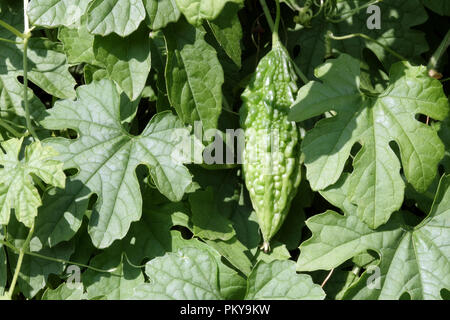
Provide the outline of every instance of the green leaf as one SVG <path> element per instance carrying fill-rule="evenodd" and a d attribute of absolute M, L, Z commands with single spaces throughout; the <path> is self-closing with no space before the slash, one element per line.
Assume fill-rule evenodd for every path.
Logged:
<path fill-rule="evenodd" d="M 245 294 L 246 290 L 246 280 L 241 274 L 237 272 L 233 269 L 220 262 L 220 254 L 216 260 L 219 267 L 219 281 L 221 294 L 224 300 L 242 300 Z"/>
<path fill-rule="evenodd" d="M 82 300 L 87 299 L 83 291 L 84 289 L 82 283 L 76 284 L 71 284 L 63 283 L 55 289 L 48 288 L 44 293 L 41 300 Z"/>
<path fill-rule="evenodd" d="M 405 195 L 405 204 L 408 205 L 412 204 L 418 208 L 423 212 L 428 212 L 431 208 L 434 198 L 439 182 L 439 178 L 437 175 L 429 187 L 426 192 L 422 193 L 417 192 L 410 184 L 406 184 Z M 446 155 L 441 162 L 441 164 L 447 159 Z M 449 171 L 444 171 L 447 172 Z"/>
<path fill-rule="evenodd" d="M 209 188 L 205 191 L 199 191 L 189 196 L 189 201 L 192 213 L 192 221 L 194 225 L 193 230 L 195 235 L 203 239 L 214 240 L 223 240 L 225 241 L 231 239 L 235 234 L 230 220 L 229 220 L 220 213 L 214 199 L 214 192 L 212 188 Z"/>
<path fill-rule="evenodd" d="M 342 300 L 343 297 L 347 289 L 354 283 L 358 280 L 358 272 L 354 273 L 353 271 L 347 271 L 342 267 L 340 267 L 335 269 L 323 287 L 323 289 L 326 293 L 326 300 Z M 315 280 L 322 282 L 327 278 L 331 271 L 315 271 L 312 276 L 314 281 Z"/>
<path fill-rule="evenodd" d="M 353 171 L 350 177 L 349 185 L 350 201 L 358 206 L 358 216 L 373 229 L 387 222 L 392 213 L 400 208 L 403 201 L 405 185 L 400 174 L 400 162 L 389 144 L 393 140 L 399 145 L 402 168 L 408 182 L 419 192 L 425 192 L 435 177 L 437 166 L 444 154 L 444 146 L 434 129 L 416 120 L 416 115 L 423 114 L 437 120 L 444 120 L 449 110 L 448 102 L 439 81 L 428 76 L 425 67 L 413 67 L 406 62 L 398 63 L 392 66 L 390 74 L 390 84 L 384 92 L 375 97 L 365 95 L 359 88 L 359 62 L 348 55 L 343 55 L 316 68 L 316 75 L 322 82 L 312 81 L 300 89 L 297 100 L 291 111 L 290 116 L 293 120 L 300 121 L 334 109 L 336 116 L 319 121 L 314 129 L 307 132 L 302 144 L 307 170 L 307 177 L 313 190 L 321 190 L 335 183 L 341 175 L 352 148 L 357 143 L 363 145 L 353 161 Z"/>
<path fill-rule="evenodd" d="M 422 0 L 423 5 L 424 5 L 436 13 L 440 15 L 450 16 L 450 4 L 448 1 L 444 0 Z"/>
<path fill-rule="evenodd" d="M 21 292 L 28 298 L 32 298 L 42 289 L 47 285 L 47 279 L 50 274 L 61 275 L 64 269 L 64 265 L 62 263 L 26 255 L 24 258 L 19 276 L 18 284 Z M 71 243 L 62 243 L 52 248 L 45 248 L 37 252 L 38 254 L 49 257 L 66 260 L 68 260 L 74 249 Z M 11 265 L 12 271 L 16 266 L 17 260 L 17 256 L 15 256 Z"/>
<path fill-rule="evenodd" d="M 166 27 L 169 23 L 178 21 L 180 17 L 181 13 L 178 8 L 175 0 L 144 0 L 144 5 L 147 12 L 147 17 L 146 22 L 149 27 L 154 30 L 158 30 Z"/>
<path fill-rule="evenodd" d="M 74 89 L 75 81 L 68 70 L 68 66 L 65 55 L 57 51 L 56 44 L 42 38 L 30 38 L 27 52 L 28 62 L 28 76 L 29 80 L 51 95 L 60 98 L 73 98 L 75 95 Z M 15 122 L 20 125 L 25 125 L 25 114 L 23 96 L 24 91 L 22 83 L 18 81 L 18 77 L 23 77 L 23 45 L 10 43 L 2 41 L 0 53 L 0 109 L 1 117 Z M 0 19 L 9 24 L 18 30 L 23 30 L 23 11 L 21 1 L 13 2 L 9 2 L 1 2 L 0 7 Z M 41 101 L 34 95 L 32 90 L 28 89 L 28 96 L 31 118 L 37 120 L 45 113 L 45 108 Z M 23 40 L 2 27 L 0 30 L 0 38 L 18 42 Z"/>
<path fill-rule="evenodd" d="M 107 71 L 103 68 L 92 65 L 86 64 L 84 68 L 84 76 L 86 83 L 87 84 L 88 84 L 94 81 L 100 81 L 103 79 L 108 77 Z"/>
<path fill-rule="evenodd" d="M 115 81 L 119 86 L 128 96 L 132 101 L 136 100 L 141 94 L 145 86 L 151 66 L 150 41 L 148 27 L 144 26 L 126 38 L 113 34 L 106 37 L 96 36 L 94 42 L 94 52 L 95 58 L 106 70 L 108 78 Z"/>
<path fill-rule="evenodd" d="M 245 251 L 250 251 L 250 255 L 253 257 L 256 255 L 259 249 L 258 249 L 261 243 L 261 236 L 259 230 L 259 226 L 257 222 L 256 214 L 253 210 L 249 197 L 245 197 L 236 210 L 231 219 L 233 222 L 233 226 L 236 231 L 238 241 L 243 245 Z"/>
<path fill-rule="evenodd" d="M 218 268 L 208 247 L 203 249 L 199 246 L 191 247 L 186 242 L 186 246 L 175 253 L 168 253 L 163 257 L 155 259 L 147 263 L 146 272 L 152 282 L 137 287 L 135 298 L 142 299 L 154 299 L 215 300 L 225 298 L 219 293 L 219 288 L 227 283 L 220 275 L 225 270 Z M 325 295 L 320 287 L 312 283 L 310 276 L 295 274 L 295 263 L 291 261 L 276 261 L 269 264 L 262 262 L 254 269 L 249 277 L 248 282 L 246 299 L 252 300 L 261 299 L 309 299 L 322 299 Z M 227 279 L 236 286 L 237 274 L 231 273 Z M 221 280 L 219 284 L 217 275 L 218 271 Z M 242 288 L 239 283 L 238 288 Z"/>
<path fill-rule="evenodd" d="M 275 241 L 284 244 L 286 250 L 295 250 L 299 246 L 301 239 L 302 235 L 302 231 L 305 225 L 306 217 L 301 203 L 301 199 L 299 195 L 303 190 L 300 190 L 299 194 L 293 199 L 291 206 L 290 211 L 285 220 L 282 226 L 277 234 L 274 238 Z"/>
<path fill-rule="evenodd" d="M 5 151 L 0 151 L 0 224 L 8 225 L 11 209 L 14 209 L 17 219 L 28 227 L 32 226 L 38 211 L 37 209 L 41 204 L 41 199 L 38 190 L 33 184 L 32 175 L 42 179 L 45 183 L 62 188 L 65 186 L 65 175 L 62 169 L 63 165 L 60 161 L 55 160 L 58 154 L 52 147 L 44 146 L 38 141 L 26 147 L 23 158 L 20 155 L 23 138 L 21 139 L 13 139 L 0 143 L 1 148 Z"/>
<path fill-rule="evenodd" d="M 95 61 L 94 50 L 93 51 L 94 42 L 94 35 L 90 34 L 84 22 L 77 28 L 62 27 L 59 29 L 58 38 L 63 44 L 63 49 L 67 56 L 68 62 L 72 64 L 84 63 L 88 63 L 97 65 L 99 63 Z"/>
<path fill-rule="evenodd" d="M 228 263 L 224 264 L 224 260 L 218 251 L 217 251 L 211 246 L 194 238 L 189 240 L 185 240 L 178 231 L 171 231 L 172 241 L 172 252 L 175 252 L 186 247 L 191 247 L 209 252 L 214 258 L 218 266 L 219 274 L 219 281 L 220 291 L 223 298 L 229 300 L 243 299 L 246 288 L 246 279 L 234 269 L 230 267 Z"/>
<path fill-rule="evenodd" d="M 93 258 L 90 264 L 92 266 L 104 270 L 114 270 L 110 272 L 99 272 L 88 269 L 82 276 L 83 283 L 86 288 L 88 298 L 92 299 L 96 297 L 102 296 L 106 299 L 111 300 L 125 300 L 129 299 L 133 296 L 135 287 L 145 282 L 141 269 L 130 265 L 126 260 L 120 259 L 121 255 L 116 252 L 110 250 Z"/>
<path fill-rule="evenodd" d="M 30 38 L 27 52 L 28 62 L 28 79 L 48 93 L 59 98 L 73 98 L 75 95 L 74 89 L 75 81 L 68 70 L 68 66 L 65 55 L 58 51 L 57 44 L 43 38 Z M 23 45 L 2 42 L 2 49 L 0 55 L 0 76 L 4 82 L 12 82 L 14 78 L 16 84 L 15 87 L 22 86 L 17 80 L 17 76 L 23 76 Z M 21 31 L 24 29 L 23 24 L 23 8 L 21 2 L 9 3 L 2 2 L 0 6 L 0 19 Z M 0 28 L 0 38 L 21 42 L 21 38 L 17 37 L 4 28 Z M 9 105 L 11 102 L 7 92 L 1 96 Z M 7 86 L 4 90 L 8 90 Z"/>
<path fill-rule="evenodd" d="M 325 294 L 319 285 L 314 284 L 310 276 L 303 274 L 296 274 L 295 267 L 295 262 L 291 261 L 274 261 L 270 263 L 259 263 L 254 269 L 248 278 L 248 284 L 246 300 L 320 300 L 324 299 Z"/>
<path fill-rule="evenodd" d="M 175 109 L 179 117 L 186 123 L 194 124 L 195 121 L 201 121 L 203 126 L 204 130 L 217 127 L 218 120 L 222 107 L 222 92 L 221 87 L 224 81 L 224 77 L 222 68 L 218 60 L 215 50 L 204 40 L 205 32 L 202 28 L 194 28 L 183 21 L 179 21 L 176 25 L 170 25 L 164 29 L 164 33 L 167 43 L 167 50 L 166 81 L 168 97 L 171 104 Z"/>
<path fill-rule="evenodd" d="M 247 193 L 243 193 L 243 188 L 242 181 L 236 180 L 236 171 L 228 170 L 219 175 L 220 171 L 215 172 L 215 175 L 206 177 L 199 182 L 204 187 L 209 184 L 213 186 L 214 194 L 217 195 L 217 206 L 222 215 L 229 216 L 236 235 L 227 241 L 203 239 L 234 266 L 244 274 L 249 275 L 255 263 L 261 260 L 268 262 L 275 260 L 282 260 L 289 259 L 290 255 L 285 245 L 274 240 L 271 252 L 267 255 L 260 250 L 261 238 L 256 216 Z M 212 180 L 207 183 L 208 178 Z"/>
<path fill-rule="evenodd" d="M 256 257 L 256 261 L 263 261 L 267 263 L 272 263 L 270 262 L 281 260 L 281 261 L 290 259 L 292 257 L 291 256 L 285 245 L 276 241 L 271 242 L 270 252 L 266 254 L 263 250 L 258 250 L 255 256 Z"/>
<path fill-rule="evenodd" d="M 376 253 L 370 252 L 365 252 L 355 256 L 352 260 L 352 261 L 356 267 L 362 268 L 366 268 L 370 266 L 375 265 L 379 262 L 379 260 Z"/>
<path fill-rule="evenodd" d="M 212 188 L 214 197 L 215 207 L 222 216 L 232 221 L 232 226 L 236 235 L 227 241 L 219 240 L 212 240 L 202 239 L 206 242 L 245 275 L 250 274 L 253 265 L 252 261 L 257 253 L 260 240 L 259 228 L 257 224 L 254 220 L 249 219 L 249 216 L 252 211 L 250 200 L 241 196 L 243 187 L 242 182 L 237 175 L 237 170 L 220 170 L 214 171 L 214 175 L 211 175 L 211 171 L 197 168 L 192 170 L 196 182 L 204 189 Z M 196 191 L 204 194 L 206 191 Z"/>
<path fill-rule="evenodd" d="M 93 0 L 34 0 L 30 2 L 28 10 L 28 16 L 31 23 L 35 25 L 48 27 L 69 26 L 79 21 L 79 20 L 85 13 L 89 4 Z"/>
<path fill-rule="evenodd" d="M 237 170 L 217 170 L 212 173 L 210 170 L 204 169 L 199 166 L 191 169 L 191 171 L 194 176 L 194 180 L 202 190 L 213 189 L 214 205 L 219 213 L 224 217 L 229 218 L 231 217 L 238 207 L 241 196 L 242 183 Z M 200 193 L 204 193 L 204 191 L 199 190 Z"/>
<path fill-rule="evenodd" d="M 227 260 L 237 269 L 245 275 L 249 275 L 252 269 L 253 265 L 252 261 L 248 255 L 248 248 L 243 245 L 235 236 L 229 240 L 225 241 L 219 240 L 204 240 L 207 244 L 218 252 Z"/>
<path fill-rule="evenodd" d="M 343 216 L 331 211 L 310 218 L 307 223 L 313 234 L 311 238 L 303 243 L 300 247 L 301 253 L 297 263 L 297 271 L 327 270 L 337 267 L 345 261 L 367 250 L 375 250 L 382 259 L 378 265 L 380 271 L 379 288 L 366 285 L 372 283 L 370 278 L 373 272 L 366 271 L 357 283 L 349 288 L 344 298 L 363 299 L 398 299 L 406 292 L 414 299 L 441 299 L 441 288 L 450 288 L 450 278 L 448 272 L 450 265 L 449 223 L 450 219 L 450 176 L 444 176 L 441 180 L 432 209 L 427 217 L 418 225 L 412 228 L 404 223 L 397 214 L 385 225 L 375 230 L 370 229 L 353 214 Z"/>
<path fill-rule="evenodd" d="M 344 212 L 351 214 L 356 214 L 357 207 L 351 202 L 348 196 L 349 194 L 349 184 L 350 180 L 349 178 L 349 173 L 343 173 L 337 182 L 331 186 L 330 186 L 323 190 L 319 191 L 322 196 L 330 203 L 340 209 Z"/>
<path fill-rule="evenodd" d="M 71 241 L 74 243 L 75 249 L 74 253 L 71 255 L 70 260 L 76 263 L 84 264 L 88 264 L 93 255 L 98 251 L 93 245 L 88 233 L 88 227 L 89 217 L 88 217 L 91 212 L 87 212 L 86 216 L 83 220 L 81 228 L 79 231 Z M 30 245 L 34 245 L 33 238 Z M 36 229 L 38 226 L 36 224 Z"/>
<path fill-rule="evenodd" d="M 238 13 L 242 6 L 234 5 L 227 5 L 220 15 L 215 19 L 211 21 L 208 21 L 210 27 L 217 41 L 234 63 L 240 68 L 241 66 L 241 56 L 242 52 L 241 47 L 241 40 L 243 35 L 242 28 L 239 18 Z"/>
<path fill-rule="evenodd" d="M 187 247 L 179 250 L 177 253 L 167 253 L 165 256 L 153 259 L 146 264 L 146 273 L 151 280 L 150 284 L 140 285 L 136 290 L 134 298 L 140 299 L 179 300 L 218 300 L 222 299 L 218 281 L 218 266 L 211 254 L 207 251 Z"/>
<path fill-rule="evenodd" d="M 224 7 L 227 2 L 242 3 L 244 2 L 241 0 L 175 0 L 177 4 L 179 9 L 187 19 L 189 23 L 195 26 L 200 26 L 203 20 L 212 20 L 216 18 L 220 13 Z"/>
<path fill-rule="evenodd" d="M 127 36 L 136 30 L 137 30 L 140 24 L 145 18 L 145 9 L 141 0 L 94 0 L 88 10 L 88 30 L 92 33 L 104 36 L 108 35 L 113 32 L 123 37 Z"/>
<path fill-rule="evenodd" d="M 167 252 L 172 251 L 172 237 L 170 229 L 174 226 L 184 226 L 188 224 L 189 217 L 187 211 L 183 203 L 168 203 L 161 205 L 144 205 L 143 215 L 140 220 L 132 224 L 126 238 L 122 242 L 122 247 L 127 256 L 133 264 L 140 265 L 144 259 L 152 259 L 159 256 L 163 256 Z"/>
<path fill-rule="evenodd" d="M 57 44 L 41 38 L 37 38 L 29 40 L 29 48 L 27 52 L 27 56 L 29 60 L 28 67 L 28 78 L 35 84 L 51 95 L 62 99 L 66 98 L 70 99 L 75 97 L 75 90 L 74 92 L 75 81 L 68 70 L 69 66 L 67 63 L 65 55 L 57 51 Z M 18 74 L 22 74 L 19 68 Z"/>
<path fill-rule="evenodd" d="M 445 146 L 445 154 L 444 158 L 441 162 L 445 169 L 445 172 L 450 172 L 450 117 L 447 117 L 444 121 L 440 123 L 440 128 L 438 133 Z"/>
<path fill-rule="evenodd" d="M 294 46 L 300 45 L 300 54 L 294 59 L 300 69 L 306 73 L 311 79 L 314 75 L 314 68 L 321 64 L 326 54 L 326 44 L 325 37 L 327 32 L 331 31 L 336 37 L 360 32 L 374 39 L 398 53 L 414 62 L 423 62 L 418 57 L 429 49 L 423 32 L 411 28 L 426 21 L 427 14 L 419 0 L 390 0 L 376 3 L 380 10 L 380 29 L 368 29 L 367 22 L 370 16 L 364 8 L 354 15 L 347 15 L 344 21 L 337 23 L 333 23 L 321 17 L 313 18 L 311 28 L 297 28 L 289 33 L 291 50 Z M 349 54 L 360 60 L 364 60 L 363 51 L 367 49 L 371 50 L 383 64 L 387 71 L 398 59 L 375 42 L 357 37 L 345 40 L 331 40 L 331 47 L 339 52 Z M 338 1 L 338 11 L 336 16 L 337 20 L 344 14 L 369 2 L 365 0 L 350 0 L 348 1 Z"/>
<path fill-rule="evenodd" d="M 23 260 L 18 279 L 18 286 L 25 297 L 31 299 L 42 289 L 47 285 L 49 275 L 61 275 L 65 267 L 63 263 L 25 254 Z M 65 242 L 51 248 L 46 247 L 42 249 L 30 245 L 30 251 L 36 254 L 55 259 L 68 260 L 74 251 L 73 243 Z M 25 241 L 30 230 L 13 217 L 8 226 L 8 240 L 17 248 L 22 248 Z M 18 258 L 18 254 L 8 248 L 8 260 L 10 264 L 10 270 L 15 270 Z"/>
<path fill-rule="evenodd" d="M 152 259 L 158 256 L 162 256 L 172 249 L 172 238 L 170 228 L 175 225 L 183 225 L 187 223 L 188 217 L 184 212 L 186 209 L 182 203 L 168 203 L 161 205 L 149 205 L 150 198 L 148 202 L 144 202 L 144 209 L 142 219 L 132 224 L 126 238 L 115 242 L 102 253 L 94 258 L 90 265 L 110 272 L 101 273 L 91 270 L 83 275 L 83 280 L 87 286 L 88 295 L 90 299 L 101 296 L 107 299 L 129 299 L 133 293 L 132 288 L 144 282 L 140 270 L 134 266 L 142 264 L 143 260 Z"/>
<path fill-rule="evenodd" d="M 57 188 L 53 188 L 44 193 L 42 200 L 42 205 L 38 210 L 38 215 L 35 222 L 35 231 L 33 239 L 31 241 L 31 245 L 35 246 L 38 250 L 46 246 L 52 247 L 61 242 L 70 240 L 75 234 L 82 224 L 83 217 L 87 209 L 89 198 L 92 192 L 80 181 L 69 177 L 66 181 L 65 189 Z"/>
<path fill-rule="evenodd" d="M 42 123 L 47 129 L 58 130 L 69 128 L 78 131 L 79 139 L 69 140 L 62 137 L 47 139 L 46 143 L 53 146 L 60 151 L 60 158 L 65 162 L 64 169 L 76 168 L 80 171 L 73 179 L 79 181 L 77 190 L 70 190 L 66 199 L 72 208 L 62 207 L 54 214 L 61 217 L 67 214 L 80 217 L 84 214 L 89 196 L 85 194 L 97 194 L 98 198 L 90 219 L 89 232 L 95 246 L 102 248 L 108 247 L 114 240 L 124 238 L 131 223 L 141 218 L 142 200 L 135 170 L 138 165 L 145 164 L 149 167 L 151 176 L 157 188 L 172 201 L 180 201 L 191 180 L 191 176 L 175 152 L 175 148 L 189 135 L 189 130 L 183 128 L 182 123 L 169 113 L 161 113 L 154 116 L 140 136 L 133 136 L 124 129 L 121 124 L 122 113 L 129 108 L 130 103 L 124 94 L 119 95 L 114 83 L 107 79 L 87 85 L 78 87 L 76 101 L 66 100 L 57 102 Z M 73 202 L 78 204 L 73 207 Z"/>

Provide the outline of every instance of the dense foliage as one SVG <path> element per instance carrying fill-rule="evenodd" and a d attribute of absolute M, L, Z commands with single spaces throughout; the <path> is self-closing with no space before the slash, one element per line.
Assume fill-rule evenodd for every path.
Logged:
<path fill-rule="evenodd" d="M 450 299 L 450 142 L 449 89 L 450 1 L 443 0 L 53 0 L 0 0 L 0 299 L 420 299 Z"/>

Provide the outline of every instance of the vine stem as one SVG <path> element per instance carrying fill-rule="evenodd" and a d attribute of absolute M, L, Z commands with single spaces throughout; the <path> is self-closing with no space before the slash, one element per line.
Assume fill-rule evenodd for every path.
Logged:
<path fill-rule="evenodd" d="M 281 16 L 280 11 L 280 4 L 279 0 L 275 0 L 276 8 L 276 16 L 274 25 L 274 29 L 272 33 L 272 46 L 275 46 L 279 44 L 279 34 L 280 16 Z"/>
<path fill-rule="evenodd" d="M 300 78 L 303 82 L 305 84 L 306 84 L 310 81 L 309 80 L 306 76 L 299 68 L 295 62 L 291 58 L 291 61 L 297 74 L 298 74 Z"/>
<path fill-rule="evenodd" d="M 32 256 L 45 260 L 71 265 L 75 265 L 92 270 L 97 272 L 108 273 L 114 272 L 118 268 L 112 268 L 107 270 L 105 269 L 101 269 L 97 268 L 84 264 L 66 260 L 57 258 L 50 257 L 26 250 L 23 250 L 23 254 Z M 0 240 L 0 244 L 1 244 L 9 248 L 15 252 L 20 254 L 21 249 L 16 247 L 10 243 L 6 241 L 2 240 Z"/>
<path fill-rule="evenodd" d="M 14 44 L 23 44 L 22 42 L 18 42 L 13 40 L 5 39 L 7 38 L 1 38 L 0 36 L 0 41 Z"/>
<path fill-rule="evenodd" d="M 344 36 L 335 36 L 331 31 L 327 33 L 326 37 L 327 37 L 334 40 L 344 40 L 353 38 L 358 37 L 371 41 L 382 47 L 394 56 L 403 61 L 407 61 L 407 59 L 393 50 L 387 46 L 376 40 L 364 34 L 360 33 L 349 34 Z"/>
<path fill-rule="evenodd" d="M 315 3 L 313 4 L 319 7 L 319 10 L 315 13 L 317 14 L 315 14 L 311 17 L 314 18 L 320 15 L 323 9 L 323 5 L 324 6 L 323 0 L 321 0 L 321 4 L 319 5 Z"/>
<path fill-rule="evenodd" d="M 23 95 L 26 117 L 26 122 L 27 128 L 30 133 L 37 142 L 39 139 L 36 134 L 32 125 L 31 120 L 29 108 L 28 91 L 28 63 L 27 52 L 29 39 L 31 38 L 31 30 L 29 27 L 29 22 L 27 14 L 28 0 L 23 0 L 24 16 L 24 31 L 23 36 L 24 34 L 23 47 L 23 63 L 24 91 Z"/>
<path fill-rule="evenodd" d="M 262 247 L 261 245 L 261 249 L 262 249 L 265 254 L 266 252 L 266 254 L 270 252 L 270 246 L 269 242 L 264 240 Z"/>
<path fill-rule="evenodd" d="M 17 282 L 20 271 L 25 253 L 28 249 L 29 244 L 32 238 L 32 236 L 34 232 L 34 222 L 30 229 L 27 237 L 24 243 L 20 249 L 19 250 L 19 255 L 15 270 L 11 284 L 7 294 L 7 298 L 11 299 Z"/>
<path fill-rule="evenodd" d="M 260 4 L 261 4 L 263 10 L 266 17 L 266 19 L 272 32 L 274 31 L 274 23 L 270 13 L 269 9 L 265 0 L 260 0 Z"/>
<path fill-rule="evenodd" d="M 278 32 L 280 21 L 280 4 L 279 0 L 275 0 L 276 8 L 276 15 L 275 22 L 274 22 L 269 9 L 265 0 L 260 0 L 260 3 L 262 7 L 268 23 L 272 33 L 272 46 L 278 45 L 279 43 L 279 37 Z"/>
<path fill-rule="evenodd" d="M 333 270 L 332 268 L 323 282 L 322 281 L 321 287 L 323 288 L 330 278 L 334 271 L 334 267 Z"/>
<path fill-rule="evenodd" d="M 342 14 L 340 19 L 336 19 L 336 20 L 329 18 L 327 18 L 327 20 L 333 23 L 338 23 L 344 21 L 349 17 L 353 15 L 358 13 L 361 10 L 366 8 L 370 6 L 378 3 L 382 1 L 383 0 L 375 0 L 375 1 L 367 3 L 359 7 L 353 9 Z"/>
<path fill-rule="evenodd" d="M 22 134 L 21 134 L 17 131 L 5 121 L 4 120 L 0 118 L 0 127 L 2 127 L 13 135 L 18 138 L 22 137 Z"/>
<path fill-rule="evenodd" d="M 1 26 L 8 30 L 12 33 L 18 37 L 22 38 L 23 40 L 25 37 L 25 35 L 16 29 L 12 26 L 2 20 L 0 20 L 0 26 Z"/>
<path fill-rule="evenodd" d="M 279 0 L 275 0 L 276 6 L 276 18 L 275 23 L 273 20 L 265 0 L 260 0 L 261 5 L 263 9 L 267 21 L 271 29 L 272 33 L 272 46 L 276 46 L 280 43 L 278 31 L 281 18 L 280 9 L 280 4 Z M 291 60 L 291 61 L 296 71 L 300 78 L 305 84 L 309 82 L 309 80 L 305 75 L 298 67 L 295 62 Z"/>
<path fill-rule="evenodd" d="M 434 70 L 438 69 L 439 62 L 442 56 L 450 45 L 450 30 L 448 30 L 442 41 L 436 50 L 431 57 L 427 66 L 429 70 Z"/>

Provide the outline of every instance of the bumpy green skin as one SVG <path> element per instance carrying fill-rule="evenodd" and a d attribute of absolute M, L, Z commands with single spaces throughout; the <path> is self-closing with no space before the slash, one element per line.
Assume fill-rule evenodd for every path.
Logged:
<path fill-rule="evenodd" d="M 288 112 L 295 99 L 295 94 L 298 89 L 296 85 L 297 77 L 286 50 L 281 44 L 277 44 L 259 63 L 255 75 L 242 95 L 243 104 L 240 111 L 241 125 L 245 131 L 245 145 L 242 159 L 246 186 L 249 191 L 252 203 L 257 215 L 259 224 L 264 240 L 264 248 L 267 249 L 270 240 L 280 228 L 286 218 L 292 200 L 296 193 L 301 178 L 300 161 L 300 135 L 296 123 L 288 120 Z"/>

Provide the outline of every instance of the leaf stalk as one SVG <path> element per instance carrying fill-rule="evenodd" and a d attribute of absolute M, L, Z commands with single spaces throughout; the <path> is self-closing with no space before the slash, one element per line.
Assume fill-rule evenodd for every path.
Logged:
<path fill-rule="evenodd" d="M 19 255 L 15 270 L 11 284 L 6 296 L 9 299 L 11 299 L 17 282 L 20 271 L 25 253 L 27 251 L 34 232 L 34 222 L 32 226 L 30 229 L 27 237 L 24 243 L 20 249 L 19 250 Z"/>
<path fill-rule="evenodd" d="M 450 30 L 448 30 L 442 41 L 436 50 L 431 57 L 427 66 L 428 70 L 435 70 L 439 69 L 439 67 L 440 61 L 442 57 L 447 50 L 450 45 Z"/>
<path fill-rule="evenodd" d="M 364 39 L 375 43 L 383 48 L 394 56 L 400 60 L 405 61 L 407 61 L 407 59 L 398 53 L 382 43 L 377 40 L 370 37 L 364 34 L 360 33 L 348 34 L 349 35 L 340 36 L 336 36 L 330 31 L 329 31 L 326 36 L 327 37 L 333 40 L 345 40 L 357 37 L 363 38 Z"/>
<path fill-rule="evenodd" d="M 38 141 L 39 139 L 34 130 L 31 120 L 30 112 L 29 108 L 28 91 L 28 59 L 27 55 L 28 45 L 29 40 L 31 37 L 31 30 L 29 27 L 29 23 L 27 14 L 28 0 L 23 0 L 24 14 L 24 27 L 23 40 L 24 38 L 23 45 L 23 79 L 24 83 L 23 84 L 24 90 L 23 94 L 26 120 L 26 125 L 28 130 L 35 140 Z"/>

